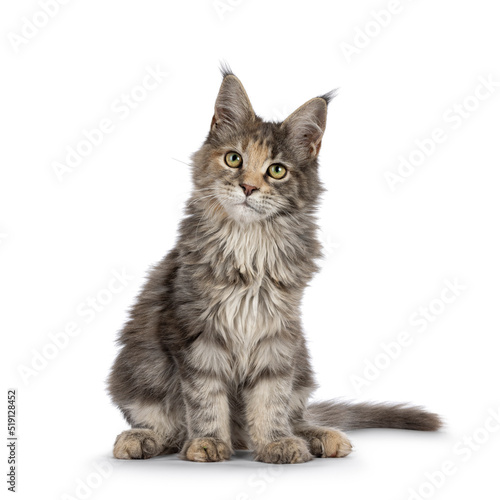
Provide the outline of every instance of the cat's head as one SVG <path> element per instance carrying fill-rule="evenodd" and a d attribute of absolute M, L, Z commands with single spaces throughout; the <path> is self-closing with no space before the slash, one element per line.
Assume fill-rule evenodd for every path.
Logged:
<path fill-rule="evenodd" d="M 223 70 L 223 81 L 216 100 L 214 113 L 209 134 L 201 149 L 192 156 L 193 178 L 195 189 L 194 197 L 200 201 L 211 214 L 218 214 L 245 223 L 272 218 L 281 215 L 293 216 L 298 213 L 311 213 L 316 207 L 318 197 L 322 190 L 318 175 L 317 159 L 326 125 L 327 106 L 334 93 L 311 99 L 299 108 L 282 122 L 266 122 L 256 115 L 243 86 L 237 77 L 228 70 Z"/>

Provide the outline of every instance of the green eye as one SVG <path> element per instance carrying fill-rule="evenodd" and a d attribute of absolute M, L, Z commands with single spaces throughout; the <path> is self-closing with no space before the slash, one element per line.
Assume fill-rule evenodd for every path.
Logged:
<path fill-rule="evenodd" d="M 283 179 L 287 173 L 287 169 L 282 165 L 278 164 L 274 164 L 269 167 L 267 172 L 269 176 L 275 179 Z"/>
<path fill-rule="evenodd" d="M 232 168 L 236 168 L 241 166 L 243 161 L 241 157 L 238 153 L 234 152 L 228 152 L 225 156 L 225 161 L 228 166 Z"/>

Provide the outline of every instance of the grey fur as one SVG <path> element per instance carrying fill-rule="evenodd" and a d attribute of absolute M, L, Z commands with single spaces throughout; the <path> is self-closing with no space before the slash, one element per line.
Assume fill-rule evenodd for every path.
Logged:
<path fill-rule="evenodd" d="M 225 68 L 210 130 L 202 148 L 191 157 L 194 189 L 181 222 L 177 244 L 152 271 L 119 338 L 121 348 L 109 378 L 109 393 L 132 427 L 117 437 L 113 454 L 119 458 L 145 458 L 162 453 L 180 451 L 183 458 L 198 461 L 228 460 L 235 448 L 253 448 L 257 460 L 275 463 L 295 463 L 309 460 L 314 456 L 346 456 L 351 448 L 348 438 L 339 430 L 371 426 L 434 430 L 440 426 L 438 417 L 420 409 L 397 405 L 353 405 L 329 402 L 307 406 L 315 384 L 298 312 L 304 289 L 318 269 L 316 263 L 321 254 L 314 214 L 323 189 L 319 180 L 317 159 L 326 122 L 326 107 L 333 93 L 310 100 L 282 123 L 265 122 L 255 114 L 242 85 L 229 68 Z M 230 150 L 239 153 L 243 164 L 232 169 L 225 158 Z M 271 178 L 268 169 L 274 163 L 287 169 L 283 179 Z"/>
<path fill-rule="evenodd" d="M 407 429 L 425 431 L 436 431 L 441 427 L 442 423 L 438 415 L 428 412 L 422 408 L 402 403 L 352 403 L 332 400 L 311 404 L 308 408 L 306 414 L 308 419 L 318 425 L 327 426 L 334 426 L 342 430 L 349 430 L 367 428 L 388 428 Z"/>

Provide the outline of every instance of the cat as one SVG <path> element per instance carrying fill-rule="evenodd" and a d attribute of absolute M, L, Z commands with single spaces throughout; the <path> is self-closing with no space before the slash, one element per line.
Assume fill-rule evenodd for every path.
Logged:
<path fill-rule="evenodd" d="M 192 157 L 193 192 L 187 204 L 175 247 L 154 267 L 119 337 L 121 348 L 108 379 L 109 394 L 132 428 L 117 436 L 113 452 L 117 459 L 138 459 L 179 452 L 181 458 L 192 461 L 209 462 L 228 460 L 236 449 L 252 449 L 256 460 L 268 463 L 303 463 L 315 457 L 345 457 L 353 448 L 344 430 L 372 427 L 436 430 L 442 425 L 439 417 L 420 408 L 401 404 L 350 403 L 334 401 L 311 404 L 307 402 L 316 386 L 302 329 L 299 310 L 304 289 L 318 269 L 316 262 L 321 255 L 315 218 L 319 196 L 323 191 L 318 170 L 318 158 L 326 125 L 327 107 L 335 92 L 311 99 L 282 122 L 266 122 L 255 114 L 244 87 L 228 67 L 222 67 L 223 77 L 207 139 Z"/>

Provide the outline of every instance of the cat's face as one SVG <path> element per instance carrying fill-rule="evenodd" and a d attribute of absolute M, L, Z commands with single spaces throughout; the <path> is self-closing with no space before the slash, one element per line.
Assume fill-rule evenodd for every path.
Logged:
<path fill-rule="evenodd" d="M 218 214 L 245 223 L 267 219 L 279 214 L 293 216 L 298 210 L 313 211 L 322 188 L 318 178 L 317 159 L 326 122 L 326 112 L 329 96 L 313 99 L 300 108 L 281 123 L 264 122 L 254 112 L 243 87 L 237 78 L 231 74 L 225 75 L 216 103 L 210 132 L 203 146 L 193 157 L 193 178 L 195 186 L 195 195 L 213 215 Z"/>

